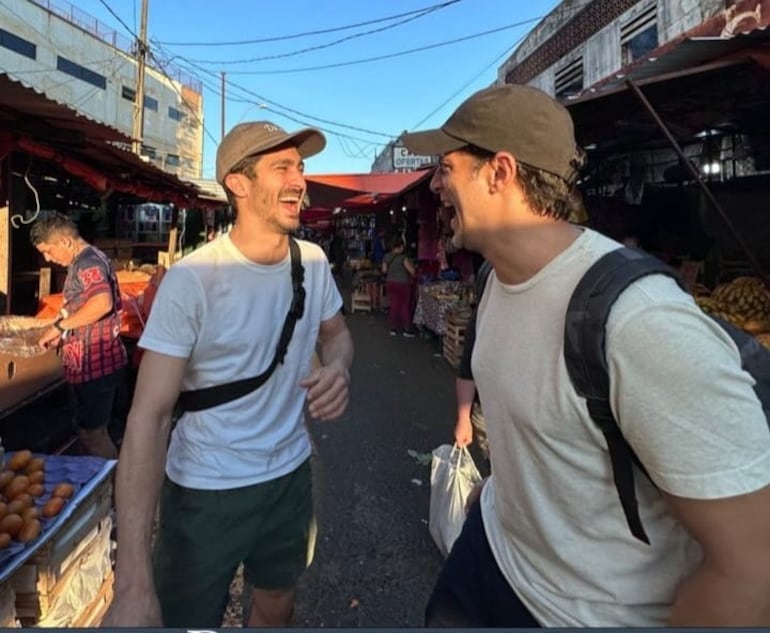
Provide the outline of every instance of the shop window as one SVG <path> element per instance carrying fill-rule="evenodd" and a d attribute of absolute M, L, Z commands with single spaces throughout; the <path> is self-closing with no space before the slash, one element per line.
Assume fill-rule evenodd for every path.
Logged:
<path fill-rule="evenodd" d="M 70 60 L 57 55 L 57 70 L 102 89 L 106 89 L 106 77 Z"/>
<path fill-rule="evenodd" d="M 621 44 L 622 64 L 627 65 L 640 58 L 658 47 L 657 14 L 656 3 L 652 5 L 628 21 L 621 28 Z"/>
<path fill-rule="evenodd" d="M 555 72 L 555 78 L 554 93 L 557 98 L 566 98 L 570 96 L 577 95 L 584 87 L 584 79 L 583 58 L 581 56 Z"/>
<path fill-rule="evenodd" d="M 31 59 L 36 59 L 36 45 L 3 29 L 0 29 L 0 46 L 22 55 Z"/>

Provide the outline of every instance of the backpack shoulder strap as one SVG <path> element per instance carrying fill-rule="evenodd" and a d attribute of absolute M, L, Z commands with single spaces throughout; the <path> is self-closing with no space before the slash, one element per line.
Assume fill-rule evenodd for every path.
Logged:
<path fill-rule="evenodd" d="M 486 287 L 489 276 L 492 270 L 491 264 L 486 259 L 480 265 L 474 281 L 474 302 L 477 306 L 480 303 L 482 296 Z"/>
<path fill-rule="evenodd" d="M 642 277 L 652 274 L 663 274 L 675 279 L 681 284 L 675 271 L 656 258 L 639 250 L 623 247 L 602 256 L 588 269 L 573 292 L 566 314 L 564 346 L 565 363 L 570 379 L 578 394 L 586 399 L 589 414 L 605 436 L 612 465 L 614 481 L 630 530 L 635 537 L 649 545 L 649 540 L 639 518 L 633 475 L 634 454 L 622 435 L 612 412 L 609 401 L 610 389 L 608 367 L 605 354 L 606 335 L 605 328 L 613 304 L 628 286 Z"/>
<path fill-rule="evenodd" d="M 176 418 L 184 411 L 197 411 L 214 407 L 242 397 L 261 387 L 270 377 L 278 365 L 283 363 L 297 322 L 303 317 L 306 292 L 304 288 L 304 269 L 302 265 L 300 247 L 294 238 L 290 237 L 289 242 L 291 265 L 291 275 L 293 295 L 291 305 L 286 317 L 276 348 L 275 356 L 269 366 L 257 376 L 201 389 L 181 392 L 176 411 Z"/>

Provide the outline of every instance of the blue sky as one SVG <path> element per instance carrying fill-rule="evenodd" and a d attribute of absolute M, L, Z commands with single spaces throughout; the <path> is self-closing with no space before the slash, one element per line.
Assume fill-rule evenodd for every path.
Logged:
<path fill-rule="evenodd" d="M 221 129 L 220 71 L 227 72 L 226 129 L 244 120 L 269 119 L 290 130 L 309 125 L 320 127 L 328 134 L 325 152 L 308 160 L 306 171 L 313 174 L 369 172 L 375 154 L 403 131 L 440 125 L 464 98 L 495 81 L 497 69 L 527 32 L 557 4 L 557 0 L 282 0 L 149 0 L 148 32 L 153 53 L 197 74 L 204 82 L 204 178 L 213 177 L 215 152 Z M 128 32 L 108 10 L 106 4 L 135 32 L 139 31 L 141 0 L 73 0 L 73 4 L 122 34 Z M 245 45 L 206 46 L 182 44 L 249 41 L 337 28 L 407 13 L 403 17 L 334 32 Z M 493 30 L 497 31 L 448 45 L 362 63 L 348 63 L 435 45 Z M 441 4 L 449 5 L 422 15 L 414 12 Z M 246 63 L 229 62 L 279 56 Z M 298 54 L 293 53 L 312 47 L 324 47 Z M 317 66 L 342 66 L 310 70 Z M 331 44 L 345 37 L 347 41 Z"/>

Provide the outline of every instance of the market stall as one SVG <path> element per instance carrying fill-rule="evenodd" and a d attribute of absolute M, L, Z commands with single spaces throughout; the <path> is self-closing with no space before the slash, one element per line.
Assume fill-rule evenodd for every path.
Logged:
<path fill-rule="evenodd" d="M 24 450 L 6 455 L 0 480 L 0 626 L 79 627 L 98 626 L 111 601 L 113 576 L 110 555 L 112 475 L 117 462 L 100 458 L 35 454 Z"/>
<path fill-rule="evenodd" d="M 424 327 L 441 336 L 445 334 L 449 317 L 454 311 L 468 311 L 473 295 L 473 285 L 458 281 L 437 281 L 421 284 L 418 288 L 418 296 L 413 321 L 415 325 Z"/>

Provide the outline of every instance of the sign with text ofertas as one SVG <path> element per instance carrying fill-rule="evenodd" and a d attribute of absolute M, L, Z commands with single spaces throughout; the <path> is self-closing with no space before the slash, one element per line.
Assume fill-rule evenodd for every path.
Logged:
<path fill-rule="evenodd" d="M 393 167 L 396 169 L 416 169 L 424 165 L 434 162 L 434 157 L 430 156 L 422 156 L 410 154 L 407 148 L 397 146 L 393 148 Z"/>

